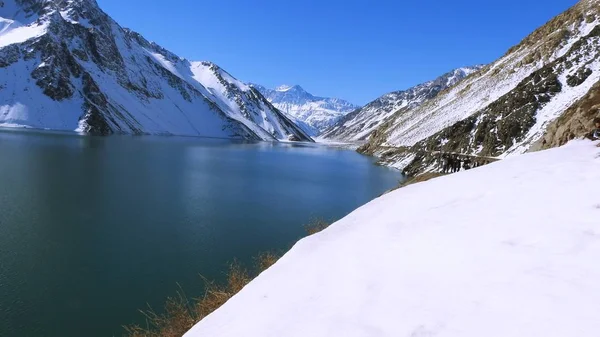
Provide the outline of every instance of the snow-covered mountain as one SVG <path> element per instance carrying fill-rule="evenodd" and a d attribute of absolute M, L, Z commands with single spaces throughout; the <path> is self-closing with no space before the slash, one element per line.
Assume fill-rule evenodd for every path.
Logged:
<path fill-rule="evenodd" d="M 434 170 L 440 166 L 436 153 L 447 152 L 483 156 L 503 157 L 545 147 L 560 145 L 590 129 L 600 104 L 597 93 L 600 83 L 600 0 L 582 0 L 573 7 L 545 24 L 507 52 L 504 56 L 438 96 L 417 107 L 397 110 L 373 135 L 360 152 L 382 155 L 388 164 L 403 163 L 395 166 L 414 172 Z"/>
<path fill-rule="evenodd" d="M 280 86 L 275 89 L 269 89 L 256 84 L 251 84 L 257 89 L 277 108 L 297 121 L 300 126 L 304 126 L 305 130 L 313 136 L 319 135 L 325 129 L 347 114 L 359 108 L 359 107 L 342 99 L 319 97 L 314 96 L 306 91 L 301 87 L 297 85 L 293 86 L 285 85 Z"/>
<path fill-rule="evenodd" d="M 98 134 L 117 133 L 191 135 L 241 138 L 259 140 L 297 140 L 310 141 L 310 137 L 283 114 L 276 109 L 255 89 L 241 82 L 214 64 L 207 62 L 190 62 L 145 39 L 141 35 L 120 26 L 99 8 L 95 0 L 1 0 L 0 5 L 0 125 L 77 131 Z"/>
<path fill-rule="evenodd" d="M 336 123 L 323 132 L 322 137 L 330 139 L 350 141 L 359 141 L 368 139 L 371 134 L 386 121 L 387 118 L 400 109 L 408 109 L 417 107 L 427 100 L 435 97 L 442 91 L 456 84 L 464 78 L 482 68 L 482 66 L 476 66 L 456 69 L 443 75 L 432 81 L 427 82 L 405 90 L 392 92 L 381 97 L 361 108 L 356 110 L 342 118 Z"/>

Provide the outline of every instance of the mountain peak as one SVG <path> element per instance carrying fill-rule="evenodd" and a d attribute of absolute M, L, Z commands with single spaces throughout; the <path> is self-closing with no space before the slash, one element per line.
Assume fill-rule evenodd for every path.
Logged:
<path fill-rule="evenodd" d="M 0 18 L 11 21 L 11 29 L 20 26 L 28 26 L 35 22 L 39 25 L 44 24 L 60 24 L 61 20 L 73 24 L 79 24 L 84 25 L 89 28 L 93 25 L 100 25 L 107 22 L 109 18 L 98 6 L 96 0 L 0 0 Z M 1 30 L 6 33 L 6 29 Z"/>
<path fill-rule="evenodd" d="M 289 85 L 283 84 L 285 85 L 281 85 L 275 88 L 275 91 L 280 92 L 286 92 L 292 90 L 300 91 L 304 91 L 304 89 L 298 85 Z"/>
<path fill-rule="evenodd" d="M 78 8 L 98 8 L 97 0 L 64 0 L 60 1 L 52 0 L 12 0 L 10 1 L 2 1 L 0 2 L 16 5 L 29 10 L 40 13 L 40 12 L 44 13 L 50 10 L 60 10 L 73 7 Z"/>
<path fill-rule="evenodd" d="M 334 123 L 343 116 L 358 108 L 358 107 L 344 100 L 336 98 L 318 97 L 311 94 L 298 85 L 281 85 L 274 89 L 268 89 L 260 85 L 252 84 L 258 90 L 277 108 L 291 117 L 306 131 L 311 135 L 317 135 L 322 131 Z"/>

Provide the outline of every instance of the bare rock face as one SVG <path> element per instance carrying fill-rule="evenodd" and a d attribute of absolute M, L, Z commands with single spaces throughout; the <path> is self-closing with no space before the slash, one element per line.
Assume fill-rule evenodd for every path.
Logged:
<path fill-rule="evenodd" d="M 190 135 L 272 141 L 286 140 L 291 136 L 301 141 L 313 141 L 310 137 L 278 110 L 266 103 L 260 94 L 241 82 L 217 67 L 194 68 L 194 64 L 145 39 L 139 34 L 123 28 L 100 9 L 95 0 L 2 0 L 0 15 L 2 27 L 0 40 L 0 125 L 69 130 L 103 135 L 117 133 Z M 7 43 L 1 43 L 7 34 L 12 34 Z"/>
<path fill-rule="evenodd" d="M 535 72 L 525 79 L 513 90 L 481 111 L 466 119 L 462 120 L 417 144 L 416 148 L 435 149 L 447 152 L 472 153 L 482 156 L 498 156 L 507 150 L 516 142 L 522 141 L 527 132 L 535 123 L 536 112 L 562 90 L 562 85 L 553 70 L 555 64 L 551 64 Z"/>
<path fill-rule="evenodd" d="M 583 137 L 594 128 L 593 119 L 600 116 L 600 82 L 597 82 L 588 92 L 585 96 L 566 110 L 564 114 L 550 124 L 547 129 L 543 137 L 531 146 L 530 151 L 544 150 L 549 148 L 561 146 L 574 139 Z"/>

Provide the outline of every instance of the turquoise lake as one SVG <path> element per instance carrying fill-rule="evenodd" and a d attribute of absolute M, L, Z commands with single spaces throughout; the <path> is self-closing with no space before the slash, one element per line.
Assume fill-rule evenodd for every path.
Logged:
<path fill-rule="evenodd" d="M 71 337 L 122 336 L 122 325 L 144 322 L 138 311 L 149 305 L 159 310 L 167 296 L 175 295 L 178 282 L 190 297 L 201 295 L 202 283 L 199 274 L 211 279 L 220 279 L 228 263 L 235 258 L 246 263 L 259 252 L 288 249 L 305 234 L 304 225 L 314 219 L 337 220 L 398 184 L 402 177 L 399 172 L 374 165 L 374 159 L 354 152 L 315 144 L 250 143 L 196 138 L 137 136 L 96 137 L 31 131 L 0 130 L 0 337 L 40 336 Z"/>

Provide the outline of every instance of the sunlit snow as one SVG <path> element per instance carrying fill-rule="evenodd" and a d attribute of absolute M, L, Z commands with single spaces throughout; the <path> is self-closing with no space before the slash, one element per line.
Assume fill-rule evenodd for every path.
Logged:
<path fill-rule="evenodd" d="M 575 141 L 561 148 L 519 156 L 482 167 L 399 189 L 363 206 L 321 233 L 302 240 L 275 265 L 262 274 L 222 307 L 194 327 L 185 337 L 307 337 L 389 337 L 482 337 L 538 336 L 551 337 L 596 337 L 600 328 L 600 206 L 600 148 L 590 141 Z"/>

